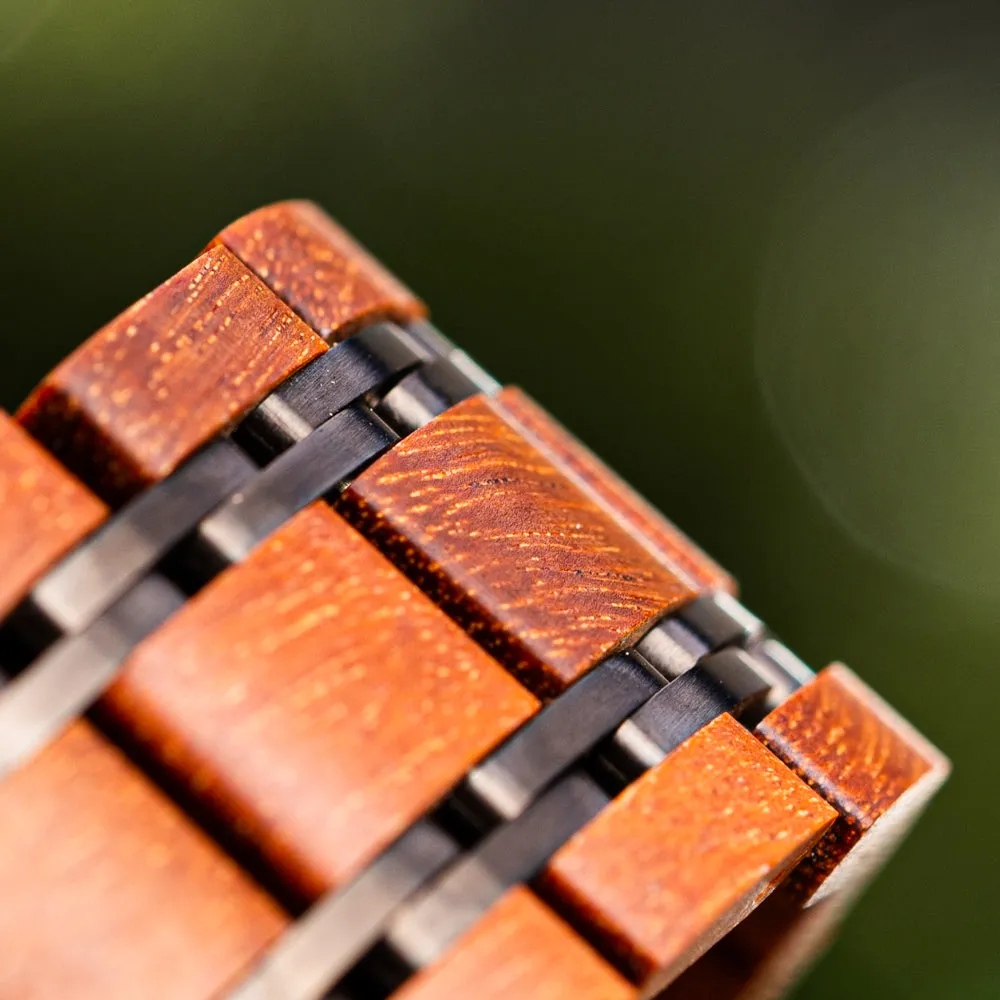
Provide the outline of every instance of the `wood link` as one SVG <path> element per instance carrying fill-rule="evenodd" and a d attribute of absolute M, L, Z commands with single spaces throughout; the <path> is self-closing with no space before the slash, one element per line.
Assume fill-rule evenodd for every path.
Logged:
<path fill-rule="evenodd" d="M 0 615 L 5 614 L 15 605 L 38 577 L 79 541 L 99 525 L 106 518 L 106 507 L 61 467 L 6 415 L 0 412 L 0 507 L 4 516 L 0 523 L 3 572 L 0 576 Z"/>
<path fill-rule="evenodd" d="M 213 247 L 92 337 L 44 380 L 18 412 L 21 423 L 72 471 L 114 504 L 172 472 L 183 460 L 311 358 L 327 349 L 324 343 L 225 247 Z"/>
<path fill-rule="evenodd" d="M 575 479 L 641 543 L 666 566 L 685 574 L 700 587 L 710 590 L 719 589 L 735 594 L 737 587 L 735 580 L 647 501 L 635 491 L 525 393 L 516 387 L 507 387 L 497 395 L 497 405 L 567 473 Z"/>
<path fill-rule="evenodd" d="M 730 716 L 724 714 L 698 732 L 621 794 L 608 808 L 556 853 L 543 876 L 542 893 L 580 930 L 649 990 L 666 983 L 758 904 L 817 841 L 835 819 L 835 811 L 791 773 Z"/>
<path fill-rule="evenodd" d="M 384 318 L 404 322 L 424 316 L 427 308 L 401 283 L 315 205 L 303 200 L 275 204 L 250 213 L 223 230 L 214 242 L 226 246 L 319 334 L 332 343 L 343 339 L 368 322 Z"/>
<path fill-rule="evenodd" d="M 350 878 L 427 809 L 483 755 L 535 711 L 537 702 L 331 509 L 320 503 L 304 510 L 253 552 L 247 561 L 224 572 L 137 650 L 103 703 L 118 724 L 191 795 L 248 843 L 299 898 L 310 899 Z"/>
<path fill-rule="evenodd" d="M 502 661 L 538 695 L 551 695 L 563 689 L 608 652 L 631 641 L 661 615 L 696 595 L 690 584 L 667 569 L 530 442 L 491 397 L 478 396 L 457 405 L 405 439 L 360 475 L 341 497 L 340 510 L 461 623 L 487 649 Z"/>
<path fill-rule="evenodd" d="M 473 996 L 478 1000 L 629 1000 L 636 992 L 526 889 L 515 888 L 508 891 L 445 957 L 422 971 L 395 994 L 394 1000 L 466 1000 Z"/>
<path fill-rule="evenodd" d="M 836 664 L 823 670 L 812 682 L 797 691 L 761 722 L 756 731 L 762 742 L 836 808 L 841 818 L 796 874 L 795 882 L 804 898 L 848 888 L 851 881 L 868 879 L 871 862 L 886 856 L 888 847 L 911 825 L 948 773 L 949 765 L 943 756 L 843 665 Z"/>
<path fill-rule="evenodd" d="M 781 995 L 826 946 L 857 897 L 921 813 L 950 771 L 948 760 L 844 666 L 835 663 L 797 691 L 760 723 L 756 731 L 760 741 L 814 788 L 837 811 L 837 820 L 772 899 L 721 941 L 665 993 L 670 1000 L 686 1000 L 709 995 L 724 1000 L 763 1000 Z"/>
<path fill-rule="evenodd" d="M 139 993 L 150 1000 L 209 1000 L 237 976 L 286 925 L 286 916 L 134 768 L 86 722 L 80 721 L 0 785 L 0 1000 L 48 1000 L 52 997 L 72 997 L 76 1000 L 132 1000 Z M 104 505 L 61 468 L 6 416 L 0 414 L 0 499 L 5 515 L 0 525 L 0 560 L 5 568 L 0 592 L 5 610 L 21 598 L 53 561 L 104 519 Z"/>

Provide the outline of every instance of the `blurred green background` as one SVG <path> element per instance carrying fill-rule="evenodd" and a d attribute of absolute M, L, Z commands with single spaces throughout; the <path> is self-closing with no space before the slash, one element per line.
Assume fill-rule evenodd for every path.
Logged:
<path fill-rule="evenodd" d="M 215 0 L 138 3 L 127 0 L 0 0 L 0 230 L 3 236 L 0 402 L 11 409 L 49 367 L 99 325 L 187 261 L 226 222 L 266 201 L 295 196 L 317 199 L 431 303 L 438 324 L 496 375 L 528 389 L 742 579 L 744 599 L 813 665 L 845 659 L 955 760 L 956 773 L 912 838 L 863 901 L 835 948 L 798 991 L 799 998 L 999 998 L 997 803 L 1000 751 L 991 712 L 1000 694 L 1000 395 L 1000 41 L 993 4 L 810 2 L 501 3 Z"/>

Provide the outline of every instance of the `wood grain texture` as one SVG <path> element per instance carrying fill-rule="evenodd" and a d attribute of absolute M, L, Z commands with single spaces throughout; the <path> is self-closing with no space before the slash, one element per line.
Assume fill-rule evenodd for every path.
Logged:
<path fill-rule="evenodd" d="M 859 888 L 893 849 L 946 778 L 950 768 L 948 760 L 844 666 L 836 663 L 823 671 L 810 683 L 797 691 L 758 725 L 756 732 L 762 742 L 838 810 L 838 821 L 792 877 L 804 898 Z"/>
<path fill-rule="evenodd" d="M 277 908 L 87 725 L 78 722 L 30 763 L 0 784 L 0 1000 L 136 1000 L 212 1000 L 282 929 L 286 920 Z"/>
<path fill-rule="evenodd" d="M 63 468 L 8 416 L 0 411 L 0 511 L 0 565 L 4 566 L 0 579 L 0 615 L 5 614 L 27 593 L 41 575 L 64 554 L 102 522 L 107 514 L 105 506 Z"/>
<path fill-rule="evenodd" d="M 719 589 L 735 594 L 737 589 L 734 579 L 666 518 L 533 400 L 517 387 L 507 387 L 496 396 L 498 406 L 558 464 L 562 471 L 571 477 L 668 568 L 679 575 L 685 575 L 698 587 L 710 590 Z"/>
<path fill-rule="evenodd" d="M 846 668 L 836 664 L 826 669 L 766 718 L 757 729 L 759 737 L 837 809 L 838 820 L 771 899 L 703 956 L 664 994 L 665 1000 L 692 1000 L 705 996 L 726 1000 L 770 1000 L 781 995 L 820 957 L 858 896 L 889 856 L 949 773 L 948 761 Z"/>
<path fill-rule="evenodd" d="M 94 490 L 114 503 L 170 473 L 178 464 L 308 360 L 325 350 L 325 344 L 226 248 L 215 246 L 98 332 L 50 374 L 20 409 L 18 417 L 27 429 Z"/>
<path fill-rule="evenodd" d="M 668 982 L 756 906 L 818 840 L 837 814 L 727 714 L 706 726 L 632 785 L 553 857 L 540 885 L 542 893 L 579 929 L 648 989 Z"/>
<path fill-rule="evenodd" d="M 594 1000 L 631 1000 L 636 992 L 562 922 L 524 888 L 510 890 L 441 960 L 420 973 L 393 997 L 397 1000 Z"/>
<path fill-rule="evenodd" d="M 669 571 L 530 442 L 490 397 L 477 396 L 458 404 L 398 444 L 354 481 L 340 501 L 343 512 L 529 687 L 541 696 L 558 692 L 612 649 L 629 641 L 667 611 L 693 596 L 692 587 Z"/>
<path fill-rule="evenodd" d="M 262 208 L 231 224 L 215 240 L 229 248 L 302 318 L 330 342 L 342 340 L 364 324 L 383 317 L 403 322 L 426 315 L 424 304 L 317 206 L 307 201 L 288 201 Z"/>
<path fill-rule="evenodd" d="M 350 877 L 462 776 L 468 767 L 534 712 L 537 702 L 376 551 L 328 507 L 319 502 L 296 516 L 244 562 L 222 574 L 136 651 L 103 703 L 124 729 L 272 866 L 293 890 L 309 899 Z"/>

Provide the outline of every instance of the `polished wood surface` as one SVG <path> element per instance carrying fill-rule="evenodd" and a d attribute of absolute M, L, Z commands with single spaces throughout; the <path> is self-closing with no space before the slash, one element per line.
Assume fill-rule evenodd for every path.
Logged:
<path fill-rule="evenodd" d="M 636 992 L 525 888 L 514 888 L 501 898 L 475 926 L 442 959 L 417 975 L 395 995 L 396 1000 L 528 1000 L 631 1000 Z"/>
<path fill-rule="evenodd" d="M 537 694 L 558 692 L 608 652 L 634 638 L 661 615 L 694 595 L 693 587 L 668 570 L 542 453 L 489 397 L 477 396 L 458 404 L 398 444 L 354 481 L 342 498 L 341 510 Z"/>
<path fill-rule="evenodd" d="M 213 1000 L 284 927 L 287 919 L 233 864 L 85 723 L 77 723 L 33 760 L 0 784 L 0 1000 L 136 1000 Z"/>
<path fill-rule="evenodd" d="M 795 875 L 795 881 L 805 896 L 849 889 L 852 883 L 862 883 L 912 824 L 951 769 L 947 759 L 842 664 L 827 667 L 811 683 L 800 689 L 761 722 L 756 731 L 761 741 L 837 809 L 840 818 Z"/>
<path fill-rule="evenodd" d="M 0 781 L 0 1000 L 50 1000 L 54 997 L 95 1000 L 210 1000 L 285 926 L 286 918 L 236 867 L 84 720 L 74 724 L 34 758 Z M 0 564 L 0 602 L 5 610 L 23 597 L 52 562 L 93 529 L 105 517 L 105 507 L 7 417 L 0 414 Z"/>
<path fill-rule="evenodd" d="M 364 324 L 383 317 L 403 322 L 427 314 L 422 302 L 327 215 L 310 201 L 281 202 L 258 210 L 229 225 L 214 241 L 229 248 L 305 321 L 331 343 L 342 340 Z"/>
<path fill-rule="evenodd" d="M 564 472 L 571 476 L 623 525 L 633 536 L 670 569 L 679 574 L 685 574 L 699 587 L 736 593 L 737 586 L 732 577 L 647 501 L 634 490 L 524 392 L 515 387 L 507 387 L 496 396 L 497 405 L 557 463 Z"/>
<path fill-rule="evenodd" d="M 0 524 L 0 614 L 5 614 L 20 600 L 44 571 L 105 519 L 106 507 L 56 462 L 7 415 L 0 411 L 0 509 L 3 513 Z"/>
<path fill-rule="evenodd" d="M 667 982 L 745 916 L 811 848 L 836 818 L 835 812 L 728 715 L 723 715 L 694 735 L 615 799 L 610 806 L 555 854 L 543 877 L 542 892 L 586 935 L 620 963 L 637 982 L 650 986 Z"/>
<path fill-rule="evenodd" d="M 813 964 L 832 939 L 854 902 L 918 817 L 949 772 L 949 761 L 843 665 L 831 665 L 764 719 L 757 729 L 758 737 L 835 808 L 839 816 L 824 837 L 796 869 L 776 897 L 728 935 L 685 974 L 665 995 L 668 1000 L 692 1000 L 705 996 L 726 1000 L 769 1000 L 780 995 Z"/>
<path fill-rule="evenodd" d="M 18 418 L 52 453 L 101 495 L 115 502 L 170 473 L 184 459 L 311 358 L 327 349 L 322 341 L 225 247 L 213 247 L 89 339 L 43 381 L 19 411 Z"/>
<path fill-rule="evenodd" d="M 256 849 L 287 884 L 310 898 L 350 877 L 421 814 L 478 759 L 535 711 L 536 701 L 373 548 L 322 502 L 298 514 L 242 563 L 222 574 L 136 651 L 104 702 L 120 724 L 203 803 Z"/>

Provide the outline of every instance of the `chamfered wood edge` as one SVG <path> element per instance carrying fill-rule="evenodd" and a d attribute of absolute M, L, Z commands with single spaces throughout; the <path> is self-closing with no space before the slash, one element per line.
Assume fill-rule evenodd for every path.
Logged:
<path fill-rule="evenodd" d="M 302 365 L 326 350 L 326 344 L 226 247 L 212 247 L 96 332 L 49 373 L 16 412 L 18 421 L 64 465 L 101 496 L 116 506 L 143 487 L 162 479 L 203 444 L 229 426 Z"/>
<path fill-rule="evenodd" d="M 652 505 L 522 390 L 514 386 L 503 387 L 495 397 L 497 405 L 552 459 L 647 549 L 676 573 L 687 576 L 701 588 L 720 589 L 735 595 L 738 589 L 735 579 Z"/>
<path fill-rule="evenodd" d="M 347 338 L 364 324 L 383 318 L 403 323 L 427 316 L 427 308 L 418 297 L 315 203 L 305 200 L 288 200 L 264 206 L 231 223 L 214 238 L 211 245 L 224 244 L 266 283 L 273 291 L 326 340 L 333 343 Z"/>

